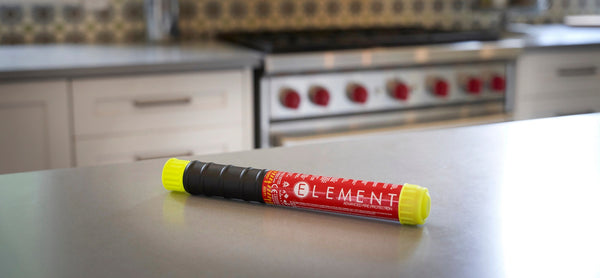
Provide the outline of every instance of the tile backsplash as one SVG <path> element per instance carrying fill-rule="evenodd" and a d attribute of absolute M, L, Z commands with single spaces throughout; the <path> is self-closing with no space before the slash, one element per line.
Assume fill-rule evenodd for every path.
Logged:
<path fill-rule="evenodd" d="M 497 28 L 499 15 L 492 12 L 476 12 L 471 9 L 471 0 L 179 0 L 180 10 L 179 26 L 182 39 L 193 39 L 210 37 L 217 32 L 239 30 L 266 30 L 339 27 L 397 26 L 420 25 L 439 28 L 468 29 Z M 76 2 L 59 3 L 47 2 L 37 4 L 31 1 L 24 3 L 4 3 L 0 0 L 0 44 L 59 43 L 117 43 L 140 42 L 146 40 L 145 29 L 144 5 L 143 0 L 108 0 L 106 7 L 90 9 Z M 560 22 L 565 14 L 598 13 L 600 9 L 600 0 L 552 0 L 549 9 L 540 14 L 516 15 L 512 16 L 512 21 L 532 23 L 549 23 Z"/>

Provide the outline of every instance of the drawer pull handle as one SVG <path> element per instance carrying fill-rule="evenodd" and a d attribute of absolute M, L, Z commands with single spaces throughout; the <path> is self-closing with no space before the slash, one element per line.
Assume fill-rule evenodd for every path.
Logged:
<path fill-rule="evenodd" d="M 555 116 L 567 116 L 574 115 L 585 114 L 589 114 L 598 112 L 592 109 L 587 109 L 585 110 L 576 111 L 561 113 L 555 113 Z"/>
<path fill-rule="evenodd" d="M 144 108 L 162 106 L 184 105 L 190 104 L 193 98 L 189 97 L 182 97 L 180 98 L 167 99 L 155 100 L 134 100 L 133 103 L 135 107 L 140 108 Z"/>
<path fill-rule="evenodd" d="M 557 70 L 557 72 L 558 76 L 563 77 L 572 77 L 591 76 L 595 75 L 597 71 L 597 67 L 593 66 L 588 66 L 590 67 L 570 68 L 561 68 Z"/>
<path fill-rule="evenodd" d="M 135 155 L 134 157 L 135 161 L 140 161 L 154 159 L 166 158 L 175 157 L 191 156 L 194 154 L 193 151 L 185 151 L 187 152 L 176 153 L 172 153 L 160 155 Z"/>

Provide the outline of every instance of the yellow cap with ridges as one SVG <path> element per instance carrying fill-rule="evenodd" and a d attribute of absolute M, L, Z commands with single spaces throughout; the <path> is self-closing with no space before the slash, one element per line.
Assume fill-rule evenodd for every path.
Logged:
<path fill-rule="evenodd" d="M 165 164 L 163 168 L 162 175 L 162 182 L 165 189 L 172 191 L 186 192 L 183 183 L 183 177 L 186 167 L 190 161 L 185 160 L 181 160 L 174 158 L 170 158 Z"/>
<path fill-rule="evenodd" d="M 425 224 L 425 219 L 429 216 L 431 202 L 428 189 L 417 185 L 409 184 L 404 184 L 401 191 L 399 199 L 398 210 L 399 223 L 410 225 Z"/>

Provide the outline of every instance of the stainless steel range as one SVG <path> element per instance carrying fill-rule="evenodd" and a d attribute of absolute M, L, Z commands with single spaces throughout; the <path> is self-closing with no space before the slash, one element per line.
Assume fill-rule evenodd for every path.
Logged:
<path fill-rule="evenodd" d="M 497 40 L 497 34 L 488 32 L 453 32 L 415 28 L 403 29 L 386 29 L 297 31 L 286 33 L 260 33 L 226 34 L 221 37 L 265 51 L 264 67 L 260 79 L 257 129 L 260 147 L 287 145 L 345 138 L 406 129 L 452 126 L 485 123 L 506 120 L 512 107 L 514 71 L 514 62 L 520 48 L 517 41 Z"/>

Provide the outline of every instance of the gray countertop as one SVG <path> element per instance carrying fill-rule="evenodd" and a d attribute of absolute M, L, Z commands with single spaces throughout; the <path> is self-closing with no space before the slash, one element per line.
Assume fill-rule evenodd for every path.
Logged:
<path fill-rule="evenodd" d="M 112 75 L 119 74 L 198 70 L 212 70 L 251 67 L 255 67 L 260 64 L 262 55 L 258 52 L 217 42 L 198 42 L 191 43 L 164 45 L 157 44 L 119 45 L 40 45 L 0 46 L 0 80 L 24 78 L 61 78 L 108 74 Z"/>
<path fill-rule="evenodd" d="M 33 78 L 65 78 L 96 75 L 195 70 L 211 70 L 229 68 L 254 67 L 261 64 L 264 55 L 259 52 L 218 42 L 198 42 L 169 45 L 48 45 L 0 46 L 0 80 L 7 80 Z M 490 60 L 515 59 L 523 49 L 535 49 L 570 46 L 588 46 L 600 44 L 600 28 L 577 28 L 560 25 L 546 25 L 538 26 L 515 24 L 510 29 L 514 31 L 501 40 L 490 42 L 468 42 L 434 45 L 367 49 L 330 52 L 315 52 L 289 55 L 285 54 L 265 55 L 264 60 L 266 74 L 278 74 L 302 71 L 371 68 L 376 67 L 481 61 Z"/>
<path fill-rule="evenodd" d="M 270 277 L 548 277 L 600 277 L 598 254 L 600 247 L 600 201 L 600 114 L 592 114 L 431 131 L 393 134 L 359 140 L 194 157 L 202 160 L 256 167 L 396 183 L 409 182 L 428 187 L 432 198 L 432 210 L 426 225 L 404 226 L 389 222 L 276 207 L 218 198 L 197 197 L 168 192 L 162 188 L 160 179 L 163 160 L 95 167 L 0 175 L 0 277 L 163 277 L 167 276 Z"/>
<path fill-rule="evenodd" d="M 590 46 L 596 46 L 600 45 L 600 27 L 571 27 L 564 25 L 557 24 L 553 25 L 540 25 L 512 24 L 510 27 L 514 37 L 520 37 L 521 40 L 525 49 L 535 49 L 546 48 L 567 47 Z"/>

